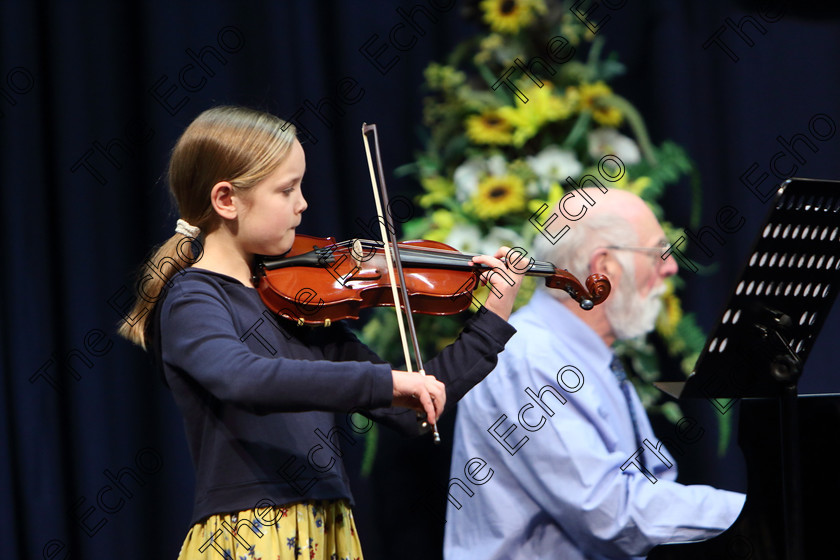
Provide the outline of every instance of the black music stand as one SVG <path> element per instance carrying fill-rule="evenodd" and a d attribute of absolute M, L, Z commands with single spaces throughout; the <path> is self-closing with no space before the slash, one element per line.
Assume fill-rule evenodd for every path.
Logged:
<path fill-rule="evenodd" d="M 797 383 L 808 355 L 840 289 L 840 182 L 792 178 L 780 185 L 773 201 L 773 207 L 762 227 L 745 266 L 716 327 L 712 331 L 690 377 L 683 383 L 654 383 L 658 388 L 678 398 L 708 398 L 722 414 L 727 412 L 737 397 L 771 397 L 779 399 L 783 465 L 786 559 L 800 560 L 802 556 L 802 527 L 801 474 L 799 462 L 799 431 L 797 407 Z"/>

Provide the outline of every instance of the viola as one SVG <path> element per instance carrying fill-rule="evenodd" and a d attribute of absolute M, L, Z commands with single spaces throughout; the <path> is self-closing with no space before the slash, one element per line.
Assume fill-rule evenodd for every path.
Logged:
<path fill-rule="evenodd" d="M 262 257 L 257 264 L 257 288 L 266 306 L 279 315 L 302 324 L 327 325 L 336 320 L 357 319 L 362 309 L 394 305 L 383 242 L 356 239 L 337 243 L 333 237 L 321 238 L 298 234 L 289 252 L 279 257 Z M 462 253 L 443 243 L 425 240 L 398 242 L 398 252 L 403 271 L 403 281 L 408 294 L 410 307 L 414 312 L 432 315 L 452 315 L 463 311 L 471 305 L 473 290 L 479 286 L 479 275 L 491 268 L 471 262 L 472 255 Z M 586 278 L 586 288 L 571 274 L 547 262 L 528 260 L 527 265 L 522 254 L 512 250 L 507 257 L 507 269 L 493 272 L 504 275 L 520 274 L 545 277 L 546 286 L 564 290 L 586 310 L 606 300 L 610 291 L 610 281 L 603 275 L 594 274 Z"/>

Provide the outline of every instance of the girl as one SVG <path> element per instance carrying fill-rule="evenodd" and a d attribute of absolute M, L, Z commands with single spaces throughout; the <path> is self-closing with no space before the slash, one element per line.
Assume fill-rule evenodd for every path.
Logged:
<path fill-rule="evenodd" d="M 513 273 L 511 286 L 496 273 L 483 280 L 492 282 L 503 296 L 489 298 L 485 310 L 470 320 L 457 341 L 425 365 L 431 376 L 394 370 L 358 341 L 341 322 L 322 328 L 303 327 L 269 314 L 252 283 L 254 254 L 279 255 L 289 250 L 307 204 L 301 189 L 306 157 L 291 125 L 271 115 L 240 107 L 216 107 L 201 114 L 187 127 L 172 152 L 168 178 L 180 215 L 174 235 L 160 247 L 151 261 L 157 268 L 138 284 L 139 297 L 131 316 L 141 319 L 120 325 L 120 334 L 149 350 L 163 372 L 182 413 L 196 475 L 197 487 L 191 526 L 179 558 L 362 558 L 351 509 L 353 501 L 342 461 L 340 439 L 352 441 L 349 430 L 366 431 L 350 414 L 338 424 L 336 412 L 356 411 L 410 434 L 420 433 L 415 415 L 406 409 L 425 412 L 428 418 L 438 419 L 448 403 L 455 402 L 494 368 L 498 353 L 515 330 L 506 323 L 521 277 Z M 504 247 L 494 256 L 477 256 L 474 262 L 503 268 Z"/>

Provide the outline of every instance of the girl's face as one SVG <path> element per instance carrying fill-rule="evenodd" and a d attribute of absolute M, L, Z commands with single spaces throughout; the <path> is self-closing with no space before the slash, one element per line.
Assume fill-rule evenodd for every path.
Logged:
<path fill-rule="evenodd" d="M 304 152 L 300 143 L 296 139 L 288 156 L 274 172 L 247 191 L 241 198 L 237 237 L 240 241 L 242 249 L 248 254 L 278 255 L 286 252 L 291 248 L 295 235 L 295 228 L 301 223 L 301 215 L 308 205 L 302 194 L 301 185 L 306 166 Z"/>

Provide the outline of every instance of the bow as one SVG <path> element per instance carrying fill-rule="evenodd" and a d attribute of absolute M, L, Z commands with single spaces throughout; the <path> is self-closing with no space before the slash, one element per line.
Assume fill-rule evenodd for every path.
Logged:
<path fill-rule="evenodd" d="M 398 302 L 402 302 L 402 307 L 405 311 L 406 320 L 413 347 L 417 370 L 421 375 L 425 373 L 408 294 L 394 226 L 389 214 L 383 211 L 383 207 L 389 206 L 380 152 L 376 125 L 364 123 L 362 127 L 362 133 L 380 229 L 382 237 L 395 310 L 404 354 L 407 372 L 413 372 L 403 319 Z M 367 133 L 372 133 L 377 167 L 375 172 Z M 434 440 L 436 444 L 440 443 L 440 438 L 436 423 L 433 419 L 432 423 Z M 428 425 L 418 413 L 423 428 Z M 378 189 L 376 179 L 377 173 L 379 178 Z M 397 276 L 400 282 L 394 281 Z"/>

